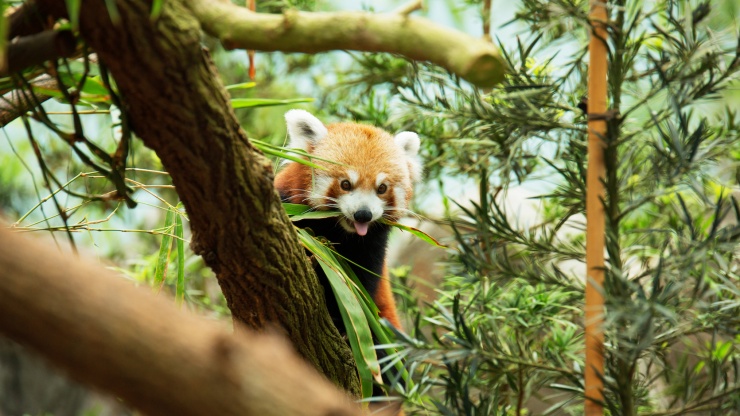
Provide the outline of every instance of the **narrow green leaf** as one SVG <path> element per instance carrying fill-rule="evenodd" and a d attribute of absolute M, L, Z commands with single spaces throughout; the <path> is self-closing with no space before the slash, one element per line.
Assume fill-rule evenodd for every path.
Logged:
<path fill-rule="evenodd" d="M 236 98 L 231 100 L 232 107 L 235 109 L 274 106 L 286 105 L 291 104 L 314 102 L 313 98 L 278 99 L 257 98 Z"/>
<path fill-rule="evenodd" d="M 161 14 L 163 4 L 163 0 L 154 0 L 152 4 L 152 7 L 150 15 L 150 19 L 153 21 L 157 20 Z"/>
<path fill-rule="evenodd" d="M 79 16 L 80 12 L 81 0 L 66 0 L 67 10 L 70 22 L 74 30 L 77 31 L 79 30 Z"/>
<path fill-rule="evenodd" d="M 341 216 L 343 214 L 339 211 L 312 211 L 292 216 L 290 219 L 294 222 L 306 219 L 319 219 L 335 217 Z"/>
<path fill-rule="evenodd" d="M 318 261 L 320 266 L 326 275 L 337 301 L 341 316 L 345 326 L 347 336 L 356 361 L 360 378 L 363 398 L 372 397 L 372 379 L 380 379 L 380 368 L 375 350 L 369 323 L 362 305 L 364 304 L 352 289 L 354 285 L 349 282 L 349 278 L 345 275 L 336 259 L 326 247 L 303 229 L 297 229 L 298 233 L 303 245 L 313 253 Z"/>
<path fill-rule="evenodd" d="M 105 0 L 106 7 L 111 21 L 114 25 L 118 25 L 121 21 L 121 17 L 115 1 L 116 0 Z"/>
<path fill-rule="evenodd" d="M 177 266 L 176 303 L 181 306 L 184 301 L 185 285 L 184 272 L 185 264 L 183 230 L 182 218 L 178 212 L 175 216 L 175 233 L 176 238 L 175 242 L 177 250 L 177 257 L 178 261 Z M 181 208 L 181 202 L 177 207 Z"/>
<path fill-rule="evenodd" d="M 424 232 L 416 228 L 404 225 L 399 223 L 386 220 L 382 219 L 383 223 L 387 224 L 400 229 L 411 233 L 422 240 L 434 246 L 442 248 L 447 248 L 447 246 L 441 244 L 435 239 Z"/>
<path fill-rule="evenodd" d="M 311 210 L 311 207 L 307 205 L 301 204 L 286 203 L 282 203 L 284 209 L 289 216 L 298 215 L 302 214 Z"/>
<path fill-rule="evenodd" d="M 252 88 L 256 86 L 256 82 L 244 82 L 246 83 L 241 83 L 229 85 L 225 87 L 227 90 L 238 89 L 247 89 Z"/>
<path fill-rule="evenodd" d="M 257 146 L 260 150 L 267 149 L 271 149 L 276 152 L 281 152 L 288 153 L 304 157 L 311 160 L 317 160 L 342 166 L 346 166 L 346 165 L 329 159 L 318 157 L 302 149 L 290 148 L 279 146 L 273 145 L 273 144 L 255 139 L 250 139 L 251 142 Z M 306 163 L 307 160 L 300 161 L 299 159 L 299 163 Z M 325 168 L 319 167 L 321 169 Z"/>
<path fill-rule="evenodd" d="M 255 141 L 252 141 L 253 144 L 265 154 L 280 158 L 286 159 L 300 163 L 316 169 L 326 170 L 324 168 L 310 161 L 281 150 L 276 150 L 270 147 L 265 147 L 259 144 Z"/>
<path fill-rule="evenodd" d="M 159 282 L 161 287 L 164 283 L 169 262 L 169 256 L 171 249 L 172 236 L 170 234 L 173 227 L 175 215 L 173 211 L 169 210 L 166 215 L 164 228 L 164 232 L 158 256 L 155 272 L 155 282 Z"/>

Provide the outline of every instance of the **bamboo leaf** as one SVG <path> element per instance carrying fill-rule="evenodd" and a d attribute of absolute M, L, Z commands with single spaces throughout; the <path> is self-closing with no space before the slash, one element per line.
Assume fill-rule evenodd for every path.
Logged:
<path fill-rule="evenodd" d="M 150 20 L 154 21 L 158 19 L 161 13 L 163 4 L 163 0 L 153 0 L 152 5 L 150 16 Z"/>
<path fill-rule="evenodd" d="M 302 204 L 286 203 L 282 203 L 283 207 L 289 216 L 298 215 L 302 214 L 311 210 L 311 207 L 307 205 Z"/>
<path fill-rule="evenodd" d="M 238 89 L 248 89 L 252 88 L 256 86 L 256 82 L 244 82 L 246 83 L 241 83 L 229 85 L 225 87 L 227 90 Z"/>
<path fill-rule="evenodd" d="M 301 204 L 283 203 L 283 206 L 292 221 L 294 222 L 306 219 L 319 219 L 335 217 L 342 215 L 340 211 L 311 211 L 314 209 L 307 205 Z"/>
<path fill-rule="evenodd" d="M 178 263 L 177 264 L 176 302 L 181 306 L 184 301 L 185 286 L 184 271 L 185 267 L 184 248 L 183 227 L 182 218 L 179 212 L 175 215 L 175 230 L 177 254 Z M 181 202 L 177 207 L 181 208 Z"/>
<path fill-rule="evenodd" d="M 160 289 L 165 281 L 169 260 L 169 256 L 171 248 L 172 237 L 170 233 L 174 226 L 175 214 L 172 210 L 168 210 L 165 220 L 164 231 L 157 260 L 155 272 L 155 282 L 160 282 Z"/>
<path fill-rule="evenodd" d="M 66 5 L 69 18 L 71 24 L 74 30 L 79 31 L 79 16 L 80 12 L 81 0 L 66 0 Z"/>
<path fill-rule="evenodd" d="M 235 98 L 231 100 L 232 107 L 235 109 L 274 106 L 313 102 L 313 98 L 278 99 L 257 98 Z"/>
<path fill-rule="evenodd" d="M 314 254 L 320 266 L 326 275 L 337 301 L 338 306 L 346 331 L 347 336 L 357 364 L 363 398 L 372 397 L 372 379 L 380 379 L 380 368 L 375 351 L 369 323 L 362 306 L 363 303 L 352 289 L 352 285 L 334 256 L 327 248 L 306 231 L 298 228 L 298 233 L 303 245 Z"/>
<path fill-rule="evenodd" d="M 289 219 L 294 222 L 306 219 L 319 219 L 337 217 L 343 214 L 339 211 L 310 211 L 305 213 L 293 216 Z"/>
<path fill-rule="evenodd" d="M 265 154 L 279 158 L 286 159 L 306 165 L 313 168 L 318 169 L 324 170 L 326 169 L 312 162 L 301 157 L 295 156 L 292 154 L 293 152 L 289 150 L 286 151 L 282 150 L 277 150 L 272 147 L 263 146 L 259 143 L 253 139 L 252 143 Z"/>
<path fill-rule="evenodd" d="M 429 235 L 422 231 L 416 228 L 404 225 L 397 222 L 388 221 L 383 219 L 382 222 L 402 230 L 409 232 L 415 236 L 428 243 L 434 246 L 442 248 L 446 248 L 448 247 L 440 243 L 435 239 Z"/>

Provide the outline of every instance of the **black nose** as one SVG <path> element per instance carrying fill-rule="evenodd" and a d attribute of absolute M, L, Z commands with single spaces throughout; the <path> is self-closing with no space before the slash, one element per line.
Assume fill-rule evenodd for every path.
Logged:
<path fill-rule="evenodd" d="M 365 209 L 360 209 L 354 213 L 354 220 L 360 223 L 365 223 L 369 222 L 372 218 L 372 214 L 369 210 Z"/>

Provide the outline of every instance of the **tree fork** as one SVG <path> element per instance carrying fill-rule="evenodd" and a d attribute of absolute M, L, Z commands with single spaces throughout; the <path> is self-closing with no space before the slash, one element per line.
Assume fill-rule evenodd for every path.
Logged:
<path fill-rule="evenodd" d="M 111 22 L 104 2 L 88 2 L 80 10 L 80 32 L 115 78 L 133 129 L 146 145 L 154 150 L 171 176 L 180 197 L 189 213 L 194 251 L 202 256 L 216 274 L 234 319 L 252 328 L 276 327 L 285 332 L 300 353 L 320 371 L 356 397 L 359 393 L 359 383 L 351 352 L 330 320 L 320 287 L 272 184 L 273 177 L 270 162 L 249 143 L 231 108 L 228 95 L 207 52 L 202 49 L 200 25 L 181 1 L 166 1 L 156 22 L 150 18 L 150 3 L 143 0 L 117 2 L 121 20 L 117 25 Z M 41 10 L 56 17 L 66 17 L 65 1 L 60 0 L 39 0 L 38 5 Z"/>

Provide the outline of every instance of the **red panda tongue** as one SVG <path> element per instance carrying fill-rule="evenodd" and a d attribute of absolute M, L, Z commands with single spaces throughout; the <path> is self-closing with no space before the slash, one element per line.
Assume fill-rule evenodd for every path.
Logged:
<path fill-rule="evenodd" d="M 367 233 L 369 227 L 369 223 L 363 223 L 353 222 L 353 224 L 359 236 L 365 236 Z"/>

